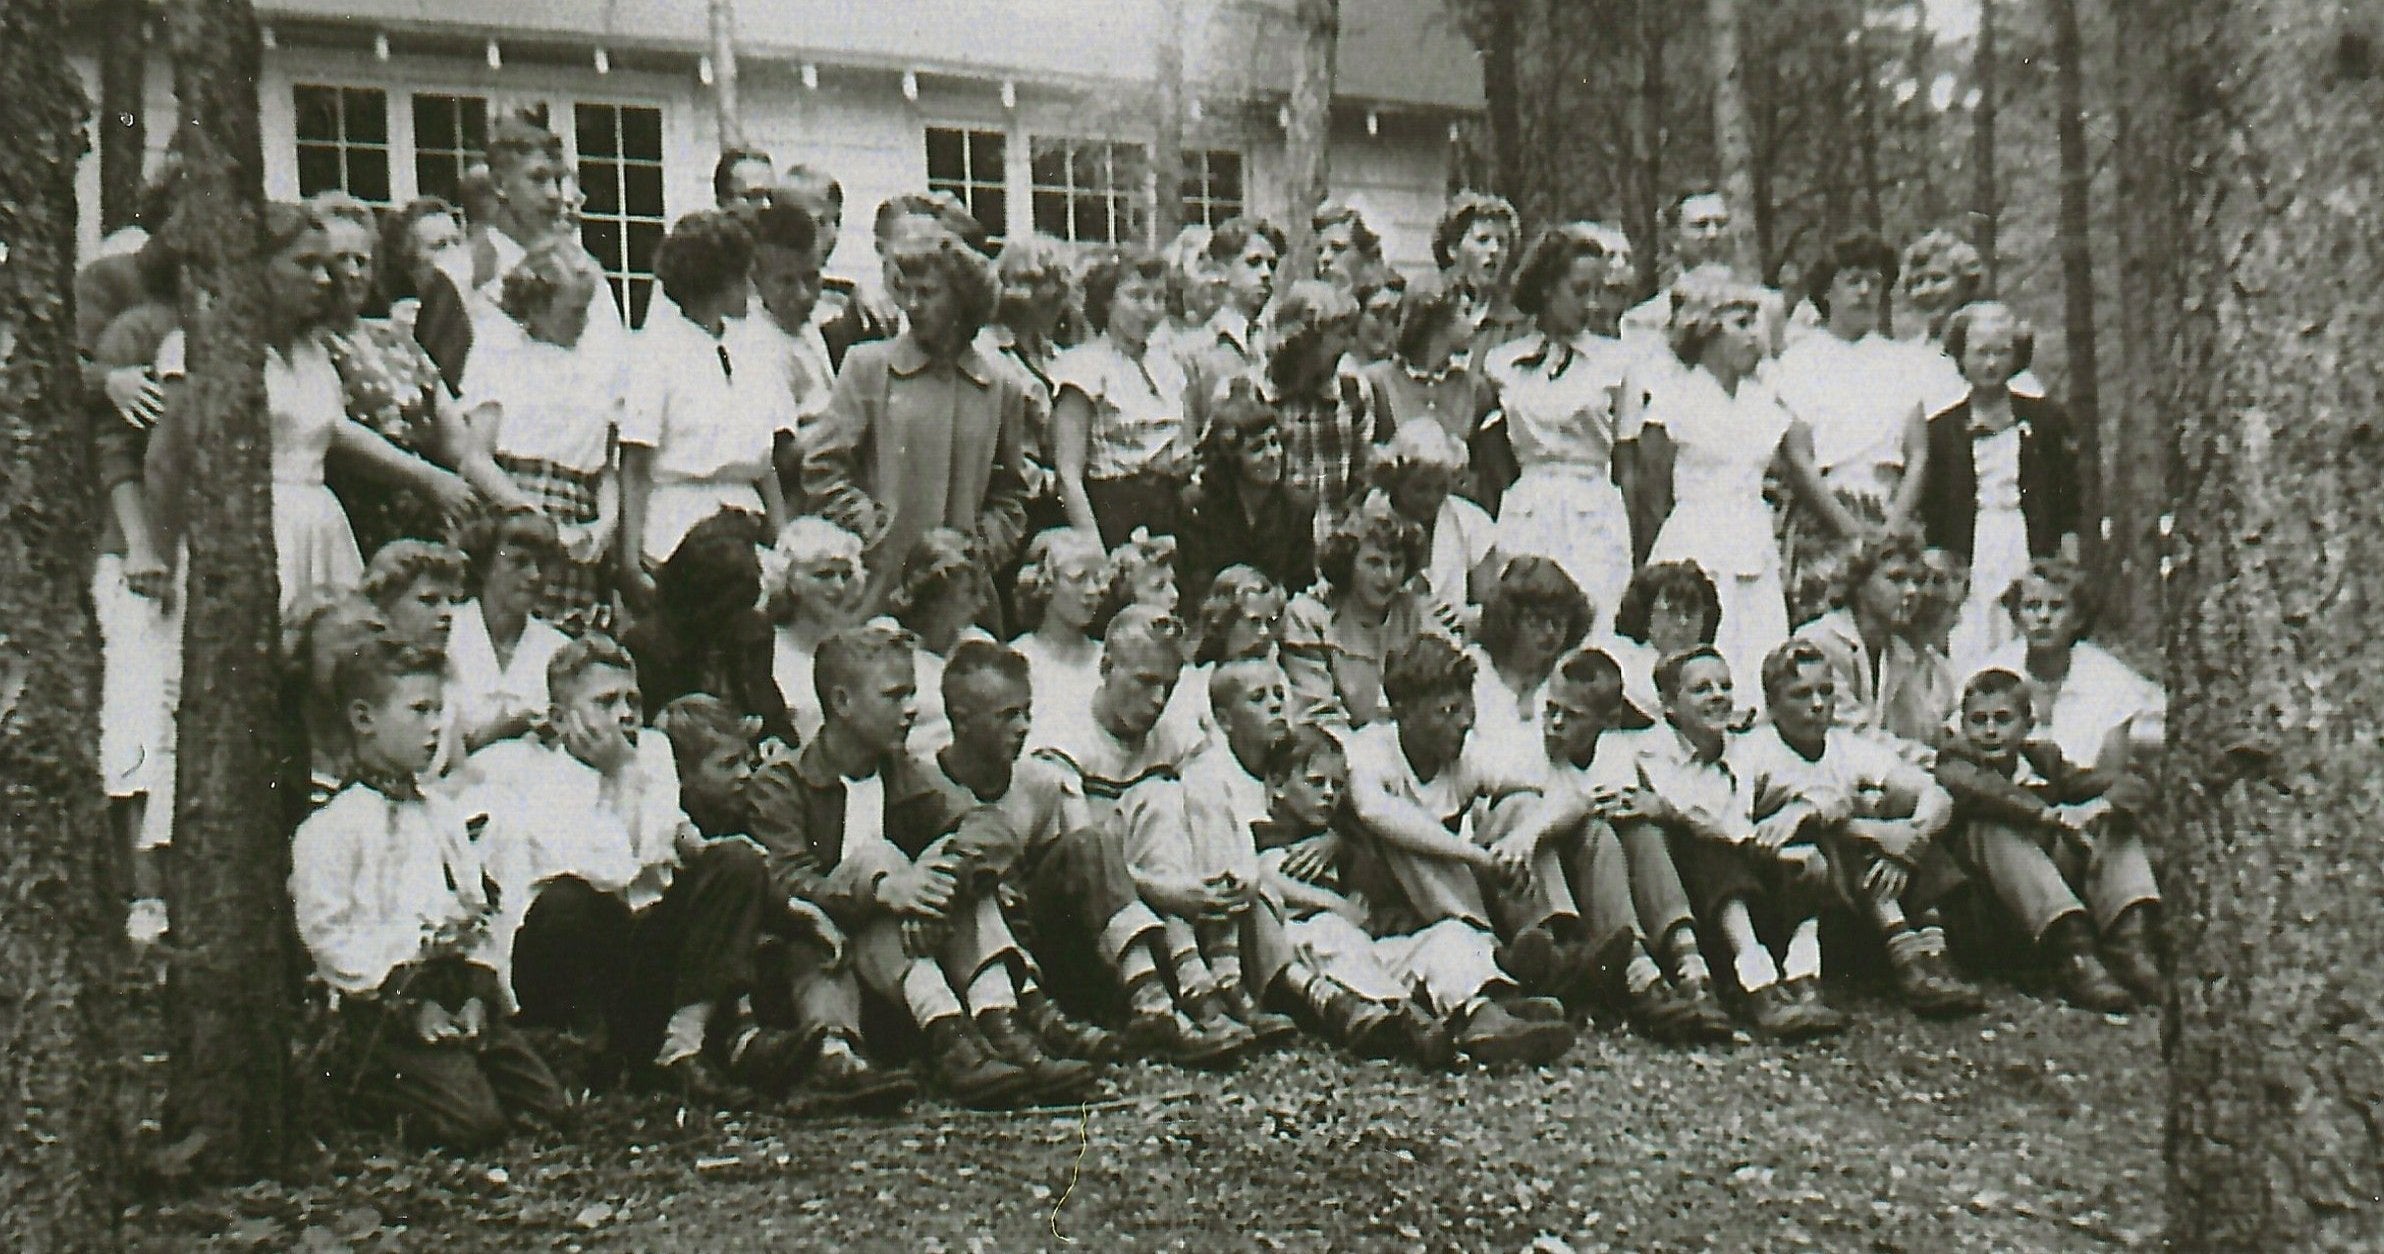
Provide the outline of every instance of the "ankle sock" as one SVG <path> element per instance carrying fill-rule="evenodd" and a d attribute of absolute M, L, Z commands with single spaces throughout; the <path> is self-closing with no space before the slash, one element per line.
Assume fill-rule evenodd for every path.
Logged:
<path fill-rule="evenodd" d="M 1625 969 L 1624 980 L 1627 991 L 1634 996 L 1642 995 L 1663 982 L 1661 969 L 1643 945 L 1635 947 Z"/>
<path fill-rule="evenodd" d="M 1015 1011 L 1018 1007 L 1017 993 L 1006 967 L 998 961 L 987 965 L 971 982 L 967 990 L 966 1003 L 973 1016 L 999 1010 Z"/>
<path fill-rule="evenodd" d="M 924 959 L 917 959 L 912 962 L 903 975 L 901 987 L 904 1002 L 916 1023 L 923 1027 L 936 1020 L 961 1014 L 962 1006 L 942 972 L 935 964 Z"/>
<path fill-rule="evenodd" d="M 702 1002 L 679 1007 L 671 1016 L 666 1027 L 663 1042 L 655 1058 L 656 1066 L 667 1066 L 701 1051 L 714 1003 Z"/>
<path fill-rule="evenodd" d="M 1822 964 L 1819 919 L 1805 919 L 1797 925 L 1786 948 L 1781 967 L 1783 977 L 1789 979 L 1815 978 L 1819 976 Z"/>

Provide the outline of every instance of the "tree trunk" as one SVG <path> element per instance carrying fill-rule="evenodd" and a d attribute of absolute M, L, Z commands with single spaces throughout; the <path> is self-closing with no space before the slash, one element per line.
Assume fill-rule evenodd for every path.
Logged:
<path fill-rule="evenodd" d="M 1517 52 L 1520 35 L 1517 9 L 1523 0 L 1488 0 L 1482 23 L 1483 85 L 1494 168 L 1494 191 L 1520 205 L 1525 198 L 1525 151 L 1521 129 L 1521 82 Z"/>
<path fill-rule="evenodd" d="M 100 155 L 100 222 L 103 233 L 111 233 L 134 222 L 143 186 L 146 134 L 144 95 L 148 8 L 144 0 L 111 0 L 102 12 L 101 25 L 106 34 L 100 50 L 100 98 L 97 114 Z"/>
<path fill-rule="evenodd" d="M 2084 66 L 2076 0 L 2050 0 L 2054 29 L 2057 104 L 2056 125 L 2060 173 L 2058 233 L 2064 300 L 2064 328 L 2069 378 L 2068 405 L 2080 443 L 2079 469 L 2087 530 L 2083 538 L 2091 567 L 2102 570 L 2103 504 L 2096 309 L 2091 243 L 2090 191 L 2091 180 L 2084 123 Z"/>
<path fill-rule="evenodd" d="M 1636 262 L 1640 292 L 1651 295 L 1661 282 L 1661 264 L 1664 251 L 1661 226 L 1665 194 L 1663 171 L 1666 130 L 1664 113 L 1670 94 L 1665 71 L 1666 29 L 1656 0 L 1633 0 L 1640 60 L 1636 121 L 1639 194 L 1635 207 L 1639 211 L 1631 225 L 1637 243 Z"/>
<path fill-rule="evenodd" d="M 1881 124 L 1877 78 L 1878 68 L 1870 53 L 1870 36 L 1861 5 L 1857 0 L 1853 17 L 1855 35 L 1849 47 L 1859 104 L 1858 154 L 1864 223 L 1872 232 L 1884 234 L 1885 229 L 1882 180 L 1880 170 Z"/>
<path fill-rule="evenodd" d="M 1973 71 L 1979 99 L 1973 118 L 1973 191 L 1972 202 L 1973 241 L 1982 261 L 1985 294 L 1992 295 L 1998 291 L 1998 228 L 2000 211 L 1995 128 L 1997 107 L 1996 0 L 1979 0 L 1977 37 Z"/>
<path fill-rule="evenodd" d="M 0 439 L 9 473 L 0 476 L 0 564 L 0 1211 L 12 1249 L 90 1249 L 117 1244 L 122 1154 L 115 1104 L 121 1040 L 117 998 L 124 937 L 116 848 L 101 796 L 97 730 L 100 666 L 88 587 L 87 545 L 95 530 L 86 416 L 73 342 L 72 287 L 76 239 L 75 162 L 84 149 L 83 94 L 65 55 L 63 0 L 14 0 L 0 9 L 0 91 L 12 141 L 0 151 L 0 239 L 8 242 L 0 277 Z"/>
<path fill-rule="evenodd" d="M 1741 19 L 1737 0 L 1707 0 L 1716 152 L 1721 189 L 1734 214 L 1734 264 L 1742 275 L 1755 275 L 1761 268 L 1754 238 L 1744 219 L 1755 203 L 1752 148 L 1744 87 L 1744 64 L 1741 52 Z"/>
<path fill-rule="evenodd" d="M 2377 1130 L 2384 1111 L 2384 863 L 2375 856 L 2384 795 L 2375 746 L 2384 741 L 2384 586 L 2384 443 L 2377 426 L 2384 393 L 2384 226 L 2372 211 L 2373 173 L 2384 160 L 2378 127 L 2380 33 L 2373 8 L 2313 0 L 2198 0 L 2146 7 L 2148 20 L 2182 20 L 2174 47 L 2182 62 L 2167 99 L 2184 108 L 2187 290 L 2175 367 L 2181 381 L 2177 518 L 2167 651 L 2176 697 L 2170 721 L 2170 885 L 2178 972 L 2163 1039 L 2172 1078 L 2168 1139 L 2171 1238 L 2179 1251 L 2384 1249 L 2384 1177 Z"/>
<path fill-rule="evenodd" d="M 249 0 L 173 0 L 164 9 L 182 115 L 178 138 L 187 179 L 177 226 L 187 263 L 184 311 L 189 371 L 170 421 L 193 423 L 191 483 L 206 485 L 183 503 L 189 577 L 173 855 L 168 869 L 173 935 L 168 992 L 171 1061 L 167 1137 L 195 1148 L 199 1174 L 228 1180 L 272 1173 L 284 1166 L 291 1119 L 288 838 L 275 795 L 279 748 L 286 737 L 277 676 L 278 594 L 270 490 L 271 441 L 263 394 L 262 167 L 255 86 L 260 62 L 257 24 Z"/>
<path fill-rule="evenodd" d="M 1290 276 L 1307 277 L 1315 271 L 1315 249 L 1311 222 L 1314 210 L 1329 196 L 1330 105 L 1334 87 L 1336 46 L 1339 26 L 1339 0 L 1293 0 L 1299 46 L 1291 90 L 1286 141 L 1289 204 L 1285 226 L 1291 242 L 1283 269 Z"/>
<path fill-rule="evenodd" d="M 1159 243 L 1171 242 L 1183 225 L 1184 139 L 1183 59 L 1183 14 L 1181 0 L 1159 0 L 1160 26 L 1154 49 L 1156 68 L 1153 161 L 1153 232 Z"/>
<path fill-rule="evenodd" d="M 2184 228 L 2176 171 L 2183 159 L 2174 112 L 2176 91 L 2170 30 L 2156 6 L 2117 5 L 2111 11 L 2114 24 L 2112 71 L 2116 150 L 2140 158 L 2117 161 L 2116 236 L 2121 248 L 2118 307 L 2122 359 L 2120 403 L 2115 417 L 2113 471 L 2105 495 L 2108 538 L 2104 569 L 2111 573 L 2111 590 L 2102 607 L 2103 630 L 2125 633 L 2140 644 L 2157 640 L 2162 613 L 2163 520 L 2170 510 L 2175 423 L 2179 411 L 2174 346 L 2183 291 L 2178 251 Z"/>
<path fill-rule="evenodd" d="M 719 145 L 722 150 L 746 147 L 738 95 L 738 72 L 735 5 L 733 0 L 708 0 L 708 19 L 713 71 L 713 90 Z"/>

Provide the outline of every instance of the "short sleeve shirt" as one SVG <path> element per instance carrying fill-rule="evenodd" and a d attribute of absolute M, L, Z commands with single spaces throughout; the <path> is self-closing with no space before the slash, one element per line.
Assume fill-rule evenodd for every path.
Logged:
<path fill-rule="evenodd" d="M 1501 751 L 1478 736 L 1469 737 L 1457 760 L 1429 781 L 1419 778 L 1399 742 L 1396 724 L 1385 722 L 1352 733 L 1346 745 L 1353 786 L 1379 788 L 1426 811 L 1454 832 L 1474 803 L 1519 791 L 1537 790 L 1543 781 L 1535 775 L 1531 761 Z"/>
<path fill-rule="evenodd" d="M 657 301 L 636 337 L 629 395 L 620 430 L 621 443 L 655 449 L 655 481 L 753 481 L 771 470 L 774 438 L 782 424 L 792 426 L 791 394 L 777 366 L 763 354 L 748 351 L 742 361 L 730 340 L 714 338 L 665 301 Z"/>
<path fill-rule="evenodd" d="M 1087 440 L 1086 475 L 1094 479 L 1114 479 L 1152 470 L 1172 472 L 1188 464 L 1190 448 L 1184 401 L 1187 377 L 1174 356 L 1158 348 L 1148 348 L 1138 362 L 1126 354 L 1106 334 L 1059 354 L 1051 368 L 1055 393 L 1075 391 L 1092 403 L 1093 417 Z"/>

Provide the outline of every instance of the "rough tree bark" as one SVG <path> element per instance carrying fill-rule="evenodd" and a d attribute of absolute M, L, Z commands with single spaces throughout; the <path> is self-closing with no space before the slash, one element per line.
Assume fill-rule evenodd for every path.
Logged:
<path fill-rule="evenodd" d="M 1184 178 L 1183 13 L 1181 0 L 1159 0 L 1159 30 L 1155 40 L 1154 141 L 1152 152 L 1153 204 L 1153 235 L 1162 244 L 1172 240 L 1183 225 L 1183 184 Z"/>
<path fill-rule="evenodd" d="M 75 163 L 84 147 L 82 91 L 64 53 L 64 0 L 12 0 L 0 10 L 0 106 L 12 142 L 0 149 L 0 1209 L 10 1247 L 29 1251 L 101 1248 L 117 1244 L 122 1150 L 115 1110 L 120 1036 L 116 980 L 123 963 L 123 902 L 115 899 L 114 846 L 101 795 L 98 756 L 99 656 L 87 585 L 90 538 L 95 530 L 86 412 L 76 366 L 71 291 L 76 239 Z"/>
<path fill-rule="evenodd" d="M 1665 64 L 1668 35 L 1665 20 L 1654 0 L 1632 0 L 1640 59 L 1639 93 L 1634 115 L 1640 195 L 1636 198 L 1634 219 L 1629 226 L 1637 245 L 1635 263 L 1641 296 L 1652 294 L 1659 285 L 1664 251 L 1661 225 L 1665 196 L 1663 170 L 1666 133 L 1665 110 L 1669 95 Z"/>
<path fill-rule="evenodd" d="M 1858 0 L 1852 18 L 1854 36 L 1849 45 L 1852 73 L 1859 100 L 1858 154 L 1864 224 L 1873 232 L 1884 233 L 1885 224 L 1880 164 L 1881 130 L 1877 65 L 1871 53 L 1869 31 L 1862 7 Z"/>
<path fill-rule="evenodd" d="M 1311 220 L 1314 209 L 1329 196 L 1329 151 L 1336 50 L 1339 27 L 1339 0 L 1293 0 L 1295 31 L 1299 44 L 1289 100 L 1289 123 L 1286 136 L 1288 210 L 1285 225 L 1291 241 L 1282 267 L 1288 275 L 1305 276 L 1314 273 L 1315 251 Z"/>
<path fill-rule="evenodd" d="M 1761 262 L 1749 223 L 1743 220 L 1755 203 L 1753 159 L 1744 84 L 1744 62 L 1741 49 L 1741 17 L 1738 0 L 1707 0 L 1716 156 L 1721 189 L 1731 207 L 1736 228 L 1733 232 L 1734 265 L 1742 275 L 1758 274 Z"/>
<path fill-rule="evenodd" d="M 2068 375 L 2067 401 L 2079 440 L 2079 467 L 2086 520 L 2104 518 L 2096 306 L 2091 241 L 2091 177 L 2085 132 L 2083 51 L 2076 0 L 2048 0 L 2053 21 L 2056 77 L 2056 126 L 2060 173 L 2057 230 L 2061 262 Z M 2090 564 L 2102 569 L 2103 535 L 2098 525 L 2090 525 L 2084 538 Z"/>
<path fill-rule="evenodd" d="M 111 0 L 102 11 L 100 20 L 106 35 L 100 50 L 100 98 L 97 116 L 100 156 L 100 226 L 105 234 L 133 223 L 143 185 L 146 134 L 144 95 L 149 7 L 145 0 Z"/>
<path fill-rule="evenodd" d="M 2157 642 L 2161 617 L 2162 518 L 2169 512 L 2177 401 L 2174 342 L 2183 295 L 2177 245 L 2184 231 L 2177 173 L 2183 163 L 2176 116 L 2179 94 L 2167 14 L 2158 6 L 2119 5 L 2111 7 L 2115 150 L 2140 158 L 2116 161 L 2115 233 L 2120 249 L 2117 303 L 2120 349 L 2118 412 L 2113 415 L 2112 470 L 2104 495 L 2104 515 L 2109 521 L 2103 567 L 2111 579 L 2101 614 L 2102 630 L 2143 643 Z"/>
<path fill-rule="evenodd" d="M 2185 110 L 2187 204 L 2177 517 L 2167 650 L 2173 680 L 2170 887 L 2178 971 L 2163 1040 L 2172 1080 L 2168 1134 L 2171 1236 L 2180 1251 L 2384 1249 L 2384 1164 L 2377 1147 L 2384 1099 L 2384 863 L 2375 856 L 2384 800 L 2376 747 L 2384 738 L 2384 592 L 2376 573 L 2384 563 L 2384 308 L 2384 221 L 2373 212 L 2384 158 L 2384 59 L 2375 9 L 2320 0 L 2197 0 L 2147 7 L 2179 20 L 2180 73 L 2171 95 Z"/>
<path fill-rule="evenodd" d="M 1977 33 L 1973 67 L 1974 84 L 1980 98 L 1973 113 L 1973 187 L 1971 212 L 1973 242 L 1979 253 L 1984 273 L 1984 292 L 1991 295 L 1998 291 L 1998 232 L 2000 212 L 1996 131 L 1998 64 L 1996 44 L 1996 0 L 1979 0 Z"/>
<path fill-rule="evenodd" d="M 284 1166 L 291 1123 L 288 842 L 274 793 L 283 737 L 276 663 L 278 586 L 271 525 L 270 434 L 263 396 L 262 165 L 255 84 L 260 62 L 258 28 L 249 0 L 171 0 L 164 9 L 182 117 L 178 140 L 188 179 L 175 229 L 187 262 L 184 313 L 190 371 L 170 420 L 195 424 L 190 483 L 207 485 L 183 503 L 189 574 L 173 855 L 168 880 L 174 918 L 167 1004 L 171 1051 L 165 1130 L 177 1146 L 193 1150 L 198 1175 L 228 1179 L 270 1174 Z"/>
<path fill-rule="evenodd" d="M 1522 0 L 1486 0 L 1477 45 L 1483 53 L 1484 96 L 1494 164 L 1494 191 L 1520 205 L 1524 194 L 1524 148 L 1521 130 L 1521 88 L 1517 50 L 1520 36 L 1517 12 Z"/>

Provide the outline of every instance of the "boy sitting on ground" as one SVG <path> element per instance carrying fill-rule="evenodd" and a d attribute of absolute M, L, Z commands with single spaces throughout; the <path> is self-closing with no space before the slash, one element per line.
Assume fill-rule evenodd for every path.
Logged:
<path fill-rule="evenodd" d="M 567 1100 L 546 1066 L 508 1021 L 489 936 L 490 901 L 462 813 L 442 798 L 423 794 L 419 780 L 436 751 L 442 718 L 443 659 L 430 650 L 373 640 L 341 657 L 334 678 L 336 698 L 345 715 L 354 780 L 298 827 L 291 851 L 294 920 L 319 977 L 331 988 L 340 1014 L 347 1093 L 369 1109 L 396 1117 L 412 1140 L 470 1152 L 503 1140 L 510 1123 L 555 1127 L 565 1121 Z"/>
<path fill-rule="evenodd" d="M 2028 739 L 2036 724 L 2027 680 L 2011 670 L 1994 669 L 1973 676 L 1964 692 L 1956 735 L 1939 749 L 1935 779 L 1954 799 L 1954 817 L 1944 839 L 1965 870 L 1988 885 L 2000 905 L 2053 960 L 2061 991 L 2075 1005 L 2103 1012 L 2125 1011 L 2134 999 L 2156 1005 L 2161 995 L 2160 973 L 2145 939 L 2161 898 L 2141 836 L 2141 817 L 2150 799 L 2150 785 L 2132 774 L 2115 777 L 2071 764 L 2051 742 Z"/>
<path fill-rule="evenodd" d="M 1836 725 L 1836 682 L 1830 660 L 1818 645 L 1794 638 L 1770 652 L 1762 668 L 1769 720 L 1732 742 L 1727 759 L 1748 798 L 1757 847 L 1789 853 L 1809 846 L 1825 863 L 1840 897 L 1883 937 L 1898 994 L 1922 1015 L 1960 1015 L 1984 1010 L 1984 998 L 1952 970 L 1933 906 L 1958 877 L 1934 841 L 1951 817 L 1951 798 L 1920 768 L 1877 738 Z M 1791 981 L 1819 974 L 1819 920 L 1799 920 L 1786 957 Z"/>
<path fill-rule="evenodd" d="M 754 833 L 769 850 L 773 879 L 782 898 L 800 897 L 821 909 L 852 938 L 854 963 L 863 986 L 904 1008 L 925 1036 L 932 1077 L 957 1102 L 995 1109 L 1015 1101 L 1064 1102 L 1082 1096 L 1099 1078 L 1090 1063 L 1050 1057 L 1018 1021 L 1022 998 L 1035 992 L 1023 954 L 1003 921 L 994 892 L 998 872 L 1018 843 L 997 809 L 963 804 L 937 783 L 933 766 L 905 749 L 917 711 L 913 637 L 891 624 L 873 623 L 835 633 L 822 643 L 814 666 L 824 719 L 820 735 L 792 758 L 765 765 L 774 798 L 754 811 Z"/>

